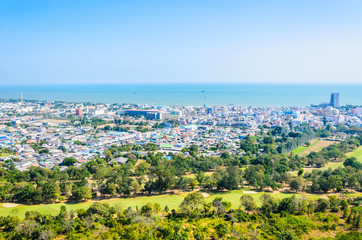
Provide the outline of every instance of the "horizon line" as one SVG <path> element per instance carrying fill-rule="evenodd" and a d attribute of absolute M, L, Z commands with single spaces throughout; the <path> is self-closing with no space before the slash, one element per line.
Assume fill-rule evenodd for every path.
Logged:
<path fill-rule="evenodd" d="M 282 82 L 272 82 L 274 83 L 268 82 L 269 83 L 263 82 L 242 82 L 244 83 L 236 82 L 152 82 L 154 83 L 146 82 L 134 82 L 136 83 L 129 82 L 117 83 L 108 82 L 104 83 L 33 83 L 11 84 L 0 84 L 0 86 L 16 87 L 19 86 L 57 86 L 61 85 L 62 86 L 91 85 L 203 85 L 201 84 L 208 85 L 264 85 L 362 85 L 362 83 L 355 83 L 351 82 L 339 83 L 310 82 L 307 83 L 297 82 L 286 83 Z"/>

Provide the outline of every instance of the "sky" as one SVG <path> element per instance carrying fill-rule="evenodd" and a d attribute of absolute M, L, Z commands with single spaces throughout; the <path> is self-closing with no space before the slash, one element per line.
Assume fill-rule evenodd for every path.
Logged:
<path fill-rule="evenodd" d="M 0 0 L 0 85 L 49 84 L 143 83 L 331 83 L 335 84 L 362 83 L 362 0 L 320 0 L 280 1 L 260 0 L 256 1 L 232 0 L 171 0 L 94 1 L 70 0 Z"/>

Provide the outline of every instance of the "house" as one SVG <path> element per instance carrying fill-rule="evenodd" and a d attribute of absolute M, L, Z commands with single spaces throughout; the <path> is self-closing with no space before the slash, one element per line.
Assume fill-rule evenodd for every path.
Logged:
<path fill-rule="evenodd" d="M 119 166 L 121 164 L 125 164 L 128 160 L 128 158 L 120 157 L 118 157 L 113 159 L 108 163 L 110 164 L 114 162 L 116 162 Z"/>

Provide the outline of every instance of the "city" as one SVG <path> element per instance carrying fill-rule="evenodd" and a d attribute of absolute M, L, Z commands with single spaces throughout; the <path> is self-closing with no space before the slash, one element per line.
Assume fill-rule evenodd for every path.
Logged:
<path fill-rule="evenodd" d="M 137 240 L 362 240 L 362 26 L 362 1 L 351 0 L 305 1 L 247 1 L 243 0 L 209 1 L 122 1 L 46 0 L 26 1 L 0 0 L 0 240 L 114 240 L 118 239 Z"/>
<path fill-rule="evenodd" d="M 248 135 L 253 136 L 261 132 L 263 128 L 298 126 L 305 124 L 316 128 L 320 128 L 326 125 L 335 126 L 362 126 L 362 107 L 344 108 L 338 108 L 338 101 L 334 102 L 332 94 L 331 104 L 301 108 L 294 107 L 286 108 L 259 108 L 231 106 L 211 107 L 181 107 L 175 108 L 166 106 L 122 105 L 69 103 L 47 102 L 31 102 L 21 100 L 17 102 L 4 101 L 0 103 L 0 147 L 11 149 L 12 153 L 1 156 L 0 160 L 16 159 L 16 167 L 20 170 L 25 170 L 32 166 L 51 168 L 55 165 L 62 165 L 64 158 L 72 157 L 78 160 L 77 166 L 99 156 L 112 145 L 136 144 L 141 145 L 152 143 L 157 145 L 162 152 L 180 152 L 191 145 L 197 145 L 201 152 L 208 156 L 220 156 L 222 152 L 212 151 L 218 144 L 222 144 L 233 153 L 239 155 L 244 154 L 237 147 L 239 141 Z M 333 140 L 340 140 L 347 136 L 342 133 L 329 137 Z"/>

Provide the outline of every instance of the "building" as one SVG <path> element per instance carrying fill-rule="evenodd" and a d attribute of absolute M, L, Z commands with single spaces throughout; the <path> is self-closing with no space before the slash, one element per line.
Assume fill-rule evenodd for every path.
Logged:
<path fill-rule="evenodd" d="M 339 106 L 339 93 L 331 93 L 330 107 L 331 106 L 335 108 L 338 108 Z"/>
<path fill-rule="evenodd" d="M 83 112 L 81 108 L 77 108 L 79 109 L 76 109 L 76 115 L 78 116 L 82 116 L 83 114 Z"/>
<path fill-rule="evenodd" d="M 143 116 L 147 118 L 152 120 L 154 119 L 158 119 L 162 120 L 170 117 L 170 113 L 168 112 L 156 110 L 125 110 L 124 113 L 130 116 Z"/>

